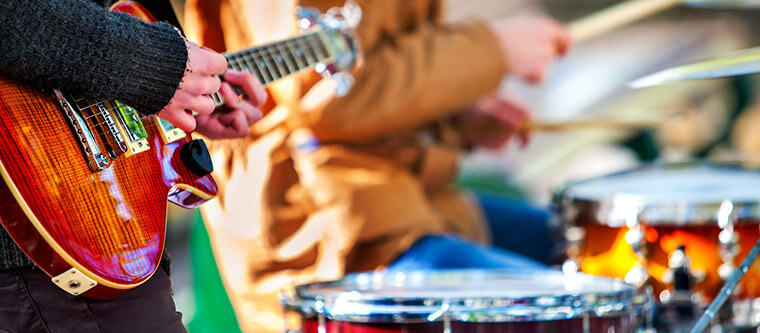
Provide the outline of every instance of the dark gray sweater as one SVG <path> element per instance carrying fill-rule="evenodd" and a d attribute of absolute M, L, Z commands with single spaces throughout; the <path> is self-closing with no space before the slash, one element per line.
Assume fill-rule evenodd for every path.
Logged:
<path fill-rule="evenodd" d="M 112 13 L 86 0 L 2 0 L 0 7 L 0 75 L 31 81 L 49 88 L 62 88 L 69 92 L 99 99 L 116 98 L 147 114 L 155 113 L 169 102 L 183 75 L 187 58 L 187 51 L 183 40 L 171 25 L 165 24 L 147 24 L 126 14 Z"/>
<path fill-rule="evenodd" d="M 0 75 L 31 82 L 45 88 L 61 88 L 68 92 L 98 99 L 118 99 L 147 114 L 155 113 L 168 104 L 183 76 L 187 58 L 187 51 L 184 41 L 172 26 L 165 24 L 147 24 L 128 15 L 109 12 L 86 0 L 0 0 Z M 32 266 L 32 262 L 14 244 L 4 229 L 0 226 L 0 269 Z"/>

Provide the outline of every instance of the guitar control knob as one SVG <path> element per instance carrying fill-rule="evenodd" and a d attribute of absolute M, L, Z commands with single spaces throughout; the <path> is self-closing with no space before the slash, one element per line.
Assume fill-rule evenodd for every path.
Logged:
<path fill-rule="evenodd" d="M 187 169 L 188 169 L 197 176 L 205 176 L 213 172 L 213 166 L 208 149 L 204 141 L 200 139 L 195 139 L 184 144 L 181 149 L 180 154 L 181 160 Z"/>

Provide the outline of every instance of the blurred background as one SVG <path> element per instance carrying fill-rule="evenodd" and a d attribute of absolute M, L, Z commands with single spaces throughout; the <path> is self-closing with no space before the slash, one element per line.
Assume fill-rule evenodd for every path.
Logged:
<path fill-rule="evenodd" d="M 655 120 L 656 125 L 645 129 L 590 129 L 535 133 L 528 147 L 522 148 L 515 144 L 498 151 L 477 151 L 464 158 L 458 185 L 498 196 L 524 198 L 542 206 L 549 205 L 552 194 L 565 182 L 632 168 L 645 163 L 683 162 L 698 160 L 740 163 L 751 167 L 759 164 L 760 148 L 760 109 L 755 97 L 760 89 L 757 76 L 688 82 L 638 90 L 627 89 L 628 82 L 644 75 L 679 64 L 713 58 L 730 51 L 760 45 L 757 34 L 760 23 L 758 10 L 725 10 L 679 7 L 578 45 L 554 68 L 549 80 L 540 88 L 530 87 L 506 78 L 501 88 L 502 93 L 512 95 L 531 107 L 535 120 L 558 121 L 600 117 L 636 121 Z M 191 253 L 187 246 L 189 238 L 208 245 L 207 235 L 196 227 L 201 223 L 198 212 L 170 207 L 167 245 L 174 258 L 172 272 L 175 300 L 186 324 L 192 322 L 196 311 L 214 311 L 217 318 L 230 321 L 230 327 L 218 327 L 213 331 L 228 332 L 236 330 L 235 319 L 217 273 L 209 270 L 190 279 L 194 263 L 203 263 L 203 269 L 208 270 L 211 250 Z M 528 13 L 545 13 L 564 22 L 569 22 L 614 4 L 619 1 L 588 0 L 506 1 L 484 0 L 448 0 L 447 20 L 454 22 L 476 18 L 490 20 Z M 197 293 L 204 293 L 218 302 L 197 309 L 193 299 Z M 178 15 L 182 21 L 183 0 L 173 0 Z M 190 325 L 190 331 L 203 331 L 203 322 Z"/>

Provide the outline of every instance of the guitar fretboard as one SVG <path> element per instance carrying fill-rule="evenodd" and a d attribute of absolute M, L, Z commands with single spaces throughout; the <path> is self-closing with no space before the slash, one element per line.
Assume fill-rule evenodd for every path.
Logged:
<path fill-rule="evenodd" d="M 228 61 L 228 67 L 232 69 L 252 72 L 262 85 L 266 85 L 293 74 L 312 67 L 319 63 L 329 62 L 333 56 L 325 45 L 321 30 L 318 31 L 236 52 L 224 54 Z M 219 92 L 212 94 L 212 98 L 217 106 L 223 105 L 223 99 Z"/>

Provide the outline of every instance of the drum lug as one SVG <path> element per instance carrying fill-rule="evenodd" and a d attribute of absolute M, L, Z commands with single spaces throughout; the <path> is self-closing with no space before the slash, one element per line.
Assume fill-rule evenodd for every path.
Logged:
<path fill-rule="evenodd" d="M 669 306 L 672 307 L 678 320 L 689 320 L 695 317 L 695 308 L 694 295 L 692 292 L 692 288 L 696 281 L 696 277 L 691 268 L 691 259 L 685 254 L 686 247 L 681 244 L 669 257 L 669 268 L 666 274 L 669 275 L 662 278 L 664 282 L 672 284 L 671 295 Z"/>
<path fill-rule="evenodd" d="M 648 282 L 651 277 L 647 268 L 646 263 L 651 253 L 650 248 L 651 244 L 646 240 L 644 227 L 633 217 L 633 219 L 629 219 L 629 229 L 626 233 L 625 238 L 627 243 L 629 244 L 639 260 L 626 274 L 625 279 L 626 282 L 641 286 Z"/>
<path fill-rule="evenodd" d="M 644 285 L 648 281 L 650 277 L 648 270 L 639 263 L 637 262 L 626 274 L 624 280 L 626 282 L 640 287 Z"/>
<path fill-rule="evenodd" d="M 698 280 L 704 280 L 705 273 L 696 273 L 691 270 L 691 259 L 686 253 L 686 247 L 681 245 L 669 255 L 668 262 L 668 268 L 661 278 L 663 282 L 670 285 L 670 289 L 667 289 L 660 292 L 659 298 L 663 306 L 663 310 L 661 314 L 663 322 L 674 325 L 667 330 L 680 331 L 683 327 L 682 326 L 691 324 L 699 310 L 698 306 L 701 302 L 701 294 L 694 291 L 693 287 Z"/>
<path fill-rule="evenodd" d="M 561 271 L 566 275 L 571 275 L 578 272 L 580 266 L 578 261 L 574 259 L 566 259 L 561 266 Z"/>
<path fill-rule="evenodd" d="M 722 282 L 726 282 L 737 268 L 734 263 L 736 258 L 739 254 L 740 249 L 739 238 L 740 236 L 735 229 L 736 217 L 734 210 L 734 206 L 731 201 L 726 200 L 721 205 L 717 215 L 718 225 L 722 229 L 718 235 L 719 247 L 719 255 L 723 263 L 718 267 L 718 274 Z M 734 321 L 735 315 L 733 309 L 733 304 L 736 300 L 736 296 L 743 285 L 740 284 L 735 287 L 731 296 L 721 308 L 717 315 L 718 323 L 722 330 L 727 331 L 733 331 Z"/>
<path fill-rule="evenodd" d="M 628 230 L 625 237 L 628 244 L 630 244 L 635 254 L 641 259 L 646 259 L 650 256 L 650 251 L 649 247 L 651 246 L 647 240 L 645 236 L 645 230 L 641 225 L 637 223 Z"/>
<path fill-rule="evenodd" d="M 719 269 L 719 274 L 722 280 L 726 281 L 735 268 L 734 262 L 739 252 L 739 236 L 733 227 L 733 223 L 726 226 L 719 234 L 720 252 L 720 257 L 723 263 Z"/>
<path fill-rule="evenodd" d="M 719 274 L 722 280 L 726 281 L 731 274 L 735 270 L 734 262 L 740 251 L 739 240 L 739 235 L 735 230 L 736 217 L 733 210 L 734 206 L 730 201 L 726 200 L 721 205 L 718 211 L 717 218 L 719 227 L 722 229 L 718 235 L 718 240 L 720 245 L 719 254 L 723 263 L 719 268 Z"/>
<path fill-rule="evenodd" d="M 571 259 L 576 259 L 581 255 L 581 251 L 584 244 L 585 243 L 586 233 L 584 228 L 580 226 L 572 226 L 567 229 L 564 234 L 566 242 L 567 250 L 567 256 Z"/>

